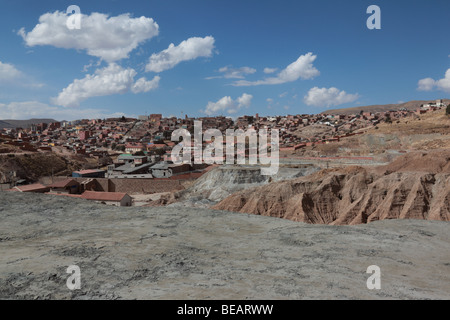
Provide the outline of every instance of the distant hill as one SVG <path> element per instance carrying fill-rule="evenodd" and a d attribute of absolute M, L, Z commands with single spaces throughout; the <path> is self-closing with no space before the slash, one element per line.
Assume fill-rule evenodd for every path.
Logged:
<path fill-rule="evenodd" d="M 342 114 L 346 115 L 353 114 L 358 114 L 362 110 L 365 112 L 370 112 L 374 113 L 379 112 L 384 112 L 392 110 L 398 110 L 404 108 L 408 110 L 414 110 L 418 108 L 423 104 L 437 101 L 435 100 L 418 100 L 416 101 L 411 101 L 403 103 L 395 104 L 378 105 L 364 106 L 354 107 L 350 108 L 334 109 L 327 110 L 322 112 L 328 114 Z M 450 103 L 450 99 L 443 99 L 444 104 L 447 105 Z"/>
<path fill-rule="evenodd" d="M 58 122 L 57 120 L 44 118 L 45 119 L 38 119 L 32 118 L 34 119 L 24 120 L 0 120 L 0 129 L 7 128 L 29 128 L 32 124 L 47 123 Z"/>

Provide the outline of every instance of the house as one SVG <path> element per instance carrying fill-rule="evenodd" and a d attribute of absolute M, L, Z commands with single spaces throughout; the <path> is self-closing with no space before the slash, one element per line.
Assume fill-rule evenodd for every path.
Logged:
<path fill-rule="evenodd" d="M 79 139 L 82 140 L 87 140 L 91 135 L 89 131 L 79 131 Z"/>
<path fill-rule="evenodd" d="M 140 165 L 133 162 L 130 162 L 117 167 L 110 166 L 112 167 L 108 167 L 109 171 L 108 172 L 109 177 L 113 176 L 126 175 L 144 174 L 148 174 L 152 170 L 148 169 L 155 163 L 151 162 L 146 162 Z"/>
<path fill-rule="evenodd" d="M 77 178 L 81 177 L 94 178 L 104 178 L 105 176 L 106 171 L 104 170 L 90 169 L 92 170 L 85 170 L 75 171 L 72 173 L 72 177 L 77 177 Z"/>
<path fill-rule="evenodd" d="M 62 193 L 72 194 L 76 194 L 79 193 L 80 188 L 80 184 L 76 180 L 72 179 L 69 178 L 52 184 L 48 186 L 51 190 L 51 192 Z"/>
<path fill-rule="evenodd" d="M 170 178 L 172 175 L 190 171 L 190 165 L 188 164 L 175 164 L 168 162 L 160 162 L 150 167 L 151 172 L 154 178 Z"/>
<path fill-rule="evenodd" d="M 134 153 L 145 150 L 143 144 L 139 143 L 137 144 L 133 144 L 127 143 L 125 146 L 125 152 L 130 153 Z"/>
<path fill-rule="evenodd" d="M 164 149 L 168 146 L 166 144 L 156 143 L 150 143 L 147 145 L 147 149 L 148 151 L 156 149 Z"/>
<path fill-rule="evenodd" d="M 103 192 L 89 191 L 85 191 L 80 197 L 87 200 L 91 200 L 111 205 L 120 206 L 131 206 L 132 202 L 132 198 L 126 193 L 112 192 Z"/>
<path fill-rule="evenodd" d="M 147 163 L 148 158 L 146 157 L 148 156 L 134 156 L 134 163 L 137 167 L 137 165 L 141 165 Z"/>
<path fill-rule="evenodd" d="M 172 164 L 174 163 L 168 165 L 169 168 L 172 172 L 172 174 L 177 174 L 186 172 L 190 171 L 191 166 L 188 164 Z"/>
<path fill-rule="evenodd" d="M 94 178 L 89 178 L 80 182 L 80 193 L 82 193 L 85 191 L 101 191 L 103 190 L 101 186 L 98 181 Z"/>
<path fill-rule="evenodd" d="M 152 173 L 153 177 L 158 178 L 168 178 L 172 176 L 172 171 L 169 167 L 169 164 L 166 162 L 162 162 L 154 165 L 150 168 Z"/>
<path fill-rule="evenodd" d="M 27 192 L 44 193 L 49 191 L 50 189 L 50 188 L 39 183 L 37 183 L 35 184 L 26 185 L 18 186 L 8 190 L 14 191 L 25 192 Z"/>
<path fill-rule="evenodd" d="M 118 156 L 117 161 L 119 163 L 123 163 L 121 164 L 125 163 L 132 162 L 134 161 L 134 156 L 130 154 L 122 154 Z"/>

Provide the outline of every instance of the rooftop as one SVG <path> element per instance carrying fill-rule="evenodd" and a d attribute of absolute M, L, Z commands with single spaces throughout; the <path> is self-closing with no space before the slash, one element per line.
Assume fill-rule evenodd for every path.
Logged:
<path fill-rule="evenodd" d="M 74 173 L 85 174 L 94 173 L 105 172 L 105 170 L 94 169 L 90 169 L 88 170 L 84 170 L 74 171 Z"/>
<path fill-rule="evenodd" d="M 71 185 L 79 184 L 76 180 L 72 179 L 69 179 L 71 178 L 56 182 L 48 186 L 48 187 L 53 188 L 64 188 Z"/>
<path fill-rule="evenodd" d="M 22 192 L 31 192 L 36 191 L 49 189 L 48 187 L 43 185 L 44 184 L 37 183 L 36 184 L 32 184 L 28 185 L 17 186 L 10 190 L 16 191 L 15 190 Z"/>
<path fill-rule="evenodd" d="M 81 198 L 90 200 L 107 201 L 121 201 L 127 194 L 128 193 L 108 192 L 101 192 L 89 191 L 85 191 L 81 196 Z"/>

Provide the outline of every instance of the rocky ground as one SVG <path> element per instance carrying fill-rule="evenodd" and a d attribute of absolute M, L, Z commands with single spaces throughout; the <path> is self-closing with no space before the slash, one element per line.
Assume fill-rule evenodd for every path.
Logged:
<path fill-rule="evenodd" d="M 155 207 L 111 207 L 82 200 L 46 195 L 0 192 L 0 299 L 7 299 L 435 299 L 450 299 L 450 222 L 414 220 L 385 220 L 357 226 L 337 226 L 311 225 L 269 217 L 203 209 Z M 66 285 L 67 275 L 66 270 L 69 265 L 78 265 L 81 270 L 81 290 L 70 291 Z M 381 290 L 370 290 L 366 288 L 367 268 L 370 264 L 381 267 Z"/>

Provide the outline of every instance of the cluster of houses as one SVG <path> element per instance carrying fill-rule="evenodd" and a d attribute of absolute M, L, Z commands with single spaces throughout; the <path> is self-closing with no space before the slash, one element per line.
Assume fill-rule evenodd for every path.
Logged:
<path fill-rule="evenodd" d="M 136 176 L 169 177 L 174 174 L 190 171 L 185 167 L 173 165 L 170 161 L 171 152 L 176 143 L 170 140 L 175 129 L 185 129 L 193 133 L 195 121 L 202 121 L 202 130 L 217 129 L 224 132 L 228 129 L 256 130 L 265 129 L 278 129 L 280 133 L 280 150 L 296 149 L 319 143 L 330 143 L 352 135 L 358 130 L 375 126 L 381 122 L 423 113 L 445 107 L 442 99 L 423 105 L 415 111 L 405 109 L 392 111 L 374 113 L 361 111 L 357 114 L 323 114 L 310 115 L 306 114 L 271 117 L 249 116 L 240 117 L 235 120 L 223 116 L 195 118 L 186 116 L 182 118 L 173 117 L 165 118 L 160 114 L 141 116 L 137 119 L 125 118 L 96 119 L 34 124 L 30 128 L 4 129 L 0 130 L 0 143 L 13 146 L 25 151 L 47 152 L 56 151 L 70 153 L 83 157 L 89 157 L 108 160 L 97 162 L 103 166 L 109 165 L 106 174 L 119 177 Z M 320 126 L 330 129 L 319 135 L 306 137 L 301 134 L 303 129 L 311 126 Z M 9 151 L 0 144 L 0 153 Z M 118 157 L 114 163 L 113 157 Z M 137 157 L 130 158 L 129 154 Z M 209 142 L 204 142 L 204 146 Z"/>
<path fill-rule="evenodd" d="M 415 111 L 420 114 L 426 113 L 428 111 L 433 110 L 437 110 L 446 107 L 442 99 L 439 99 L 435 101 L 437 102 L 432 102 L 421 105 L 420 108 L 419 108 Z"/>
<path fill-rule="evenodd" d="M 137 119 L 130 118 L 88 119 L 47 123 L 32 124 L 30 128 L 2 129 L 0 133 L 0 139 L 3 143 L 15 146 L 24 151 L 51 151 L 57 148 L 82 156 L 100 158 L 105 157 L 115 152 L 119 154 L 125 152 L 131 154 L 140 153 L 163 156 L 170 153 L 175 144 L 171 139 L 172 132 L 177 129 L 185 129 L 192 132 L 196 120 L 202 122 L 203 130 L 212 129 L 218 129 L 223 132 L 228 129 L 278 129 L 280 133 L 280 148 L 291 147 L 304 143 L 319 142 L 325 139 L 334 139 L 359 129 L 374 126 L 387 118 L 398 118 L 408 116 L 412 114 L 421 114 L 444 107 L 443 99 L 421 105 L 416 111 L 400 110 L 375 113 L 367 112 L 347 115 L 339 114 L 291 115 L 274 117 L 246 116 L 240 117 L 235 120 L 223 116 L 194 118 L 186 116 L 182 119 L 177 117 L 163 118 L 162 114 L 152 114 L 148 116 L 141 116 Z M 324 125 L 333 128 L 325 136 L 305 138 L 294 134 L 303 128 L 316 125 Z"/>
<path fill-rule="evenodd" d="M 16 146 L 22 150 L 31 152 L 44 151 L 52 152 L 58 149 L 81 156 L 101 158 L 107 155 L 112 146 L 119 144 L 123 137 L 132 127 L 135 121 L 134 119 L 111 118 L 102 120 L 100 119 L 68 121 L 34 124 L 27 128 L 6 128 L 2 130 L 0 137 L 4 144 Z"/>
<path fill-rule="evenodd" d="M 175 164 L 171 161 L 159 161 L 160 156 L 143 156 L 128 154 L 122 154 L 118 156 L 117 161 L 113 164 L 108 166 L 107 175 L 110 178 L 168 178 L 189 172 L 195 172 L 204 169 L 206 166 L 192 166 L 188 164 Z"/>

